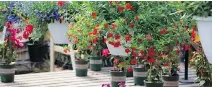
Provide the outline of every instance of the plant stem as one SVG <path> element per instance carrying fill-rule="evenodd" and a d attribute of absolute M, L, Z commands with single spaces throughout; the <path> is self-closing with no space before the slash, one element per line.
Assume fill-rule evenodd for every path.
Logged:
<path fill-rule="evenodd" d="M 150 69 L 148 77 L 148 82 L 151 82 L 152 68 L 152 63 L 150 63 Z"/>

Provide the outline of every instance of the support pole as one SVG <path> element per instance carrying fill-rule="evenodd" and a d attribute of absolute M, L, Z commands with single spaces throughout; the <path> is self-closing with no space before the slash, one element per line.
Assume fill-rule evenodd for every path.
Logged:
<path fill-rule="evenodd" d="M 50 39 L 50 72 L 51 72 L 55 71 L 54 66 L 55 59 L 54 48 L 54 43 L 52 37 Z"/>
<path fill-rule="evenodd" d="M 189 50 L 185 51 L 185 56 L 184 54 L 185 60 L 185 70 L 184 79 L 187 80 L 188 80 L 188 64 L 189 60 L 188 62 L 189 58 L 188 60 L 189 54 Z"/>

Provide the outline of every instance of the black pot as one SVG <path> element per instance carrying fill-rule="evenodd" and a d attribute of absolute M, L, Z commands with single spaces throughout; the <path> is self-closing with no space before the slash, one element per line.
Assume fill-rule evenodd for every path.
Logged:
<path fill-rule="evenodd" d="M 119 83 L 121 82 L 125 82 L 126 80 L 126 72 L 122 71 L 112 71 L 112 69 L 110 73 L 111 75 L 111 87 L 119 87 Z"/>
<path fill-rule="evenodd" d="M 146 81 L 145 79 L 144 84 L 145 82 L 145 87 L 163 87 L 163 82 L 157 81 L 151 83 Z"/>
<path fill-rule="evenodd" d="M 138 67 L 134 67 L 133 72 L 134 80 L 134 84 L 137 85 L 144 85 L 144 80 L 147 79 L 147 69 L 145 68 Z"/>
<path fill-rule="evenodd" d="M 28 50 L 30 58 L 30 61 L 33 62 L 44 62 L 45 58 L 49 56 L 48 52 L 49 46 L 48 48 L 48 44 L 28 44 Z"/>
<path fill-rule="evenodd" d="M 126 75 L 126 77 L 133 77 L 133 71 L 129 72 L 127 70 Z"/>
<path fill-rule="evenodd" d="M 5 83 L 9 83 L 14 82 L 15 69 L 15 65 L 0 65 L 0 70 L 1 82 Z"/>
<path fill-rule="evenodd" d="M 75 66 L 76 70 L 76 76 L 83 77 L 87 76 L 88 68 L 88 61 L 82 60 L 76 60 L 75 62 L 76 64 L 76 68 Z"/>
<path fill-rule="evenodd" d="M 102 57 L 90 57 L 90 66 L 89 66 L 92 71 L 101 71 L 102 65 L 103 65 L 102 62 Z"/>
<path fill-rule="evenodd" d="M 178 75 L 176 76 L 172 76 L 164 75 L 162 76 L 164 83 L 164 87 L 179 87 L 179 76 Z"/>

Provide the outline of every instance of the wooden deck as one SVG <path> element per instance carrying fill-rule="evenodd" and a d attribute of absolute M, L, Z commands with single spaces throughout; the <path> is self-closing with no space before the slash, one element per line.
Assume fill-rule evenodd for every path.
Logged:
<path fill-rule="evenodd" d="M 102 68 L 104 69 L 100 72 L 89 71 L 87 77 L 77 77 L 75 76 L 75 72 L 71 70 L 67 70 L 55 72 L 34 73 L 28 74 L 19 75 L 15 75 L 15 82 L 13 83 L 1 83 L 0 81 L 0 87 L 101 87 L 103 83 L 104 84 L 109 84 L 110 82 L 110 76 L 109 72 L 110 68 Z M 142 86 L 135 86 L 133 82 L 133 78 L 132 77 L 128 77 L 126 81 L 126 83 L 127 87 L 144 87 Z M 179 83 L 181 84 L 180 85 L 179 87 L 198 87 L 198 85 L 196 84 L 188 84 L 188 85 Z M 189 77 L 196 77 L 192 71 L 190 74 L 189 72 Z M 180 78 L 183 78 L 183 73 L 178 73 L 180 74 Z"/>

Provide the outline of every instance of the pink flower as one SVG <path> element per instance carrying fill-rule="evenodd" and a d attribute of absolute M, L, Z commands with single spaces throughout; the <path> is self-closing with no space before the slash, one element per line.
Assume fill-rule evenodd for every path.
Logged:
<path fill-rule="evenodd" d="M 102 52 L 102 56 L 107 57 L 109 53 L 109 50 L 108 49 L 104 49 Z"/>

